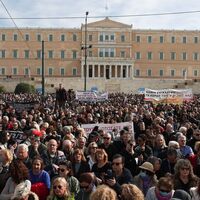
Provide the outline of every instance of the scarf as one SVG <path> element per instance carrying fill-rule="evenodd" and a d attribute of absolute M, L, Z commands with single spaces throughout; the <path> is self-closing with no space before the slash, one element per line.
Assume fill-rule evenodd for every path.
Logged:
<path fill-rule="evenodd" d="M 166 196 L 161 196 L 159 191 L 155 188 L 155 193 L 158 200 L 170 200 L 172 197 L 172 192 L 171 192 Z"/>

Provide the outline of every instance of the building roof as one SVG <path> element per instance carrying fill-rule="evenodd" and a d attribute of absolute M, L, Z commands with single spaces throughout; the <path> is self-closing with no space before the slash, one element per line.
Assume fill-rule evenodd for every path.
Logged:
<path fill-rule="evenodd" d="M 105 19 L 98 21 L 90 23 L 88 23 L 88 27 L 101 28 L 132 28 L 132 25 L 130 25 L 124 24 L 116 21 L 110 20 L 107 16 Z"/>

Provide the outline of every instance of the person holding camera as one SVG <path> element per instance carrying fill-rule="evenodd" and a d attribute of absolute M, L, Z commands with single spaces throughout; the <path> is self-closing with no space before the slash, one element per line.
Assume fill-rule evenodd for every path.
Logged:
<path fill-rule="evenodd" d="M 121 185 L 126 183 L 128 184 L 133 182 L 133 178 L 131 174 L 130 170 L 126 169 L 124 166 L 124 157 L 120 154 L 116 154 L 113 156 L 112 163 L 112 171 L 107 171 L 107 172 L 104 177 L 105 181 L 105 183 L 115 190 L 116 191 L 119 196 L 121 192 Z"/>

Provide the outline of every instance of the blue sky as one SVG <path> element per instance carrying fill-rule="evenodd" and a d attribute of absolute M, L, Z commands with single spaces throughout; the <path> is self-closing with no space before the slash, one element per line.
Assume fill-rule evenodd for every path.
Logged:
<path fill-rule="evenodd" d="M 133 15 L 139 15 L 153 13 L 163 13 L 189 11 L 200 11 L 200 0 L 127 0 L 56 0 L 0 0 L 0 27 L 15 27 L 14 23 L 9 19 L 1 19 L 9 17 L 1 2 L 3 2 L 12 17 L 15 18 L 47 17 L 81 17 L 78 19 L 50 19 L 46 20 L 42 19 L 38 20 L 18 19 L 14 19 L 14 21 L 18 27 L 45 27 L 54 28 L 58 27 L 69 28 L 80 28 L 81 24 L 84 23 L 85 12 L 89 11 L 88 22 L 91 22 L 99 20 L 104 18 L 92 18 L 96 16 L 110 16 Z M 132 24 L 134 29 L 175 29 L 200 30 L 200 12 L 187 14 L 171 15 L 141 17 L 109 17 L 113 20 L 128 24 Z"/>

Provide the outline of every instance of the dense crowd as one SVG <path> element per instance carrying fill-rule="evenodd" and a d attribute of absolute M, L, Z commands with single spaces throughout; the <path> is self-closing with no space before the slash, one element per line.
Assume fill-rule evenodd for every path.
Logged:
<path fill-rule="evenodd" d="M 180 105 L 154 104 L 144 101 L 144 95 L 117 93 L 109 94 L 108 100 L 101 102 L 81 102 L 75 99 L 75 94 L 73 90 L 66 91 L 61 85 L 56 93 L 43 96 L 39 94 L 20 94 L 6 93 L 0 94 L 0 123 L 1 127 L 0 138 L 0 200 L 25 200 L 29 199 L 52 200 L 141 200 L 168 200 L 172 199 L 199 200 L 200 196 L 200 111 L 200 97 L 195 95 L 193 101 L 184 103 Z M 126 126 L 119 130 L 105 131 L 97 125 L 101 123 L 108 124 L 121 123 L 128 122 L 133 123 L 133 130 Z M 95 124 L 93 129 L 89 134 L 82 128 L 82 124 Z"/>

